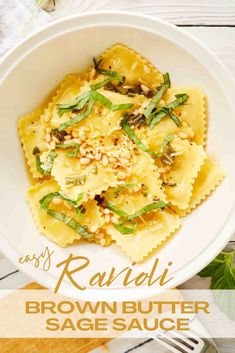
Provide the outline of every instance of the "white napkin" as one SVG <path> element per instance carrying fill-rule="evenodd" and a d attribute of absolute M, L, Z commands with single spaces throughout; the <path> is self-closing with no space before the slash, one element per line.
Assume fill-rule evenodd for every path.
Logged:
<path fill-rule="evenodd" d="M 22 38 L 29 34 L 38 29 L 52 20 L 52 18 L 49 13 L 39 8 L 36 4 L 36 0 L 0 0 L 0 57 L 8 50 L 13 46 L 19 42 Z"/>

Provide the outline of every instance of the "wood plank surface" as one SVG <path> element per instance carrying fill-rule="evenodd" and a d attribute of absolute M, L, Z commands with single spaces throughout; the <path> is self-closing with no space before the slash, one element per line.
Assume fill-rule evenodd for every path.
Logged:
<path fill-rule="evenodd" d="M 71 13 L 76 10 L 80 12 L 90 11 L 115 10 L 121 10 L 132 11 L 138 13 L 150 14 L 166 20 L 177 25 L 204 25 L 209 26 L 213 25 L 218 26 L 235 26 L 235 1 L 231 0 L 60 0 L 57 5 L 56 10 L 52 16 L 57 17 L 62 14 Z"/>

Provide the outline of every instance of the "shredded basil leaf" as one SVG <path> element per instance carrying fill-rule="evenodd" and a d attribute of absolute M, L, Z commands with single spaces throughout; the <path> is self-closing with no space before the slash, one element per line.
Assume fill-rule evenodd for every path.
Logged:
<path fill-rule="evenodd" d="M 99 67 L 102 61 L 102 59 L 101 59 L 98 61 L 96 61 L 96 58 L 93 58 L 94 67 L 97 73 L 114 78 L 115 79 L 121 83 L 124 83 L 126 78 L 117 72 L 109 70 L 103 69 L 102 69 Z"/>
<path fill-rule="evenodd" d="M 167 207 L 169 205 L 163 201 L 157 201 L 145 206 L 138 211 L 131 215 L 129 215 L 124 211 L 118 208 L 112 203 L 108 201 L 105 202 L 105 207 L 106 207 L 127 221 L 132 221 L 137 218 L 152 211 L 156 209 L 163 209 Z"/>
<path fill-rule="evenodd" d="M 72 217 L 68 216 L 67 215 L 60 212 L 49 209 L 50 204 L 54 197 L 59 198 L 66 201 L 71 205 L 77 210 L 80 206 L 76 203 L 81 200 L 82 196 L 83 195 L 79 195 L 76 201 L 70 199 L 58 192 L 53 192 L 55 193 L 50 193 L 44 196 L 39 202 L 40 204 L 42 209 L 47 212 L 47 214 L 56 219 L 68 225 L 84 238 L 91 238 L 93 235 L 87 232 L 87 230 L 74 219 Z"/>
<path fill-rule="evenodd" d="M 161 146 L 160 150 L 160 154 L 162 154 L 165 150 L 168 144 L 174 139 L 174 135 L 170 133 L 171 134 L 168 134 L 166 138 L 164 140 Z"/>
<path fill-rule="evenodd" d="M 95 102 L 93 101 L 95 100 L 91 99 L 90 100 L 88 104 L 87 109 L 83 112 L 74 117 L 75 118 L 70 119 L 64 123 L 59 126 L 58 130 L 61 131 L 69 127 L 74 125 L 82 120 L 88 116 L 91 112 Z"/>
<path fill-rule="evenodd" d="M 97 90 L 105 86 L 114 80 L 114 78 L 110 77 L 112 78 L 109 78 L 103 81 L 99 82 L 96 84 L 90 86 L 91 89 L 93 90 Z"/>
<path fill-rule="evenodd" d="M 57 111 L 59 116 L 61 117 L 65 112 L 75 110 L 79 110 L 83 109 L 87 102 L 89 101 L 90 97 L 90 93 L 89 91 L 84 93 L 75 99 L 75 102 L 71 104 L 57 104 L 58 111 L 57 109 Z"/>
<path fill-rule="evenodd" d="M 167 115 L 169 115 L 171 119 L 175 122 L 177 126 L 180 126 L 180 121 L 178 117 L 173 113 L 172 114 L 172 110 L 179 106 L 183 104 L 188 100 L 189 96 L 186 94 L 179 94 L 175 95 L 176 98 L 177 99 L 172 102 L 158 110 L 152 112 L 148 119 L 147 124 L 149 125 L 150 129 L 153 129 L 155 125 L 159 122 Z"/>
<path fill-rule="evenodd" d="M 125 219 L 128 219 L 129 216 L 125 211 L 121 210 L 118 208 L 112 203 L 108 201 L 105 202 L 105 207 L 112 211 L 121 217 Z"/>
<path fill-rule="evenodd" d="M 108 108 L 113 111 L 124 110 L 126 110 L 132 108 L 134 105 L 131 103 L 122 104 L 114 105 L 110 100 L 100 93 L 92 90 L 91 92 L 91 96 L 94 101 L 96 101 L 100 102 L 100 103 Z"/>
<path fill-rule="evenodd" d="M 171 85 L 169 73 L 165 73 L 163 76 L 164 82 L 162 86 L 156 91 L 148 106 L 146 108 L 144 114 L 148 119 L 153 110 L 162 97 L 164 93 L 170 86 Z"/>
<path fill-rule="evenodd" d="M 40 159 L 40 151 L 38 147 L 35 147 L 33 150 L 33 155 L 35 155 L 35 158 L 36 168 L 39 173 L 43 175 L 49 175 L 51 172 L 53 165 L 54 160 L 57 156 L 57 154 L 54 150 L 50 151 L 48 155 L 45 163 L 43 167 Z"/>
<path fill-rule="evenodd" d="M 154 210 L 167 208 L 168 204 L 162 201 L 157 201 L 145 206 L 138 211 L 134 213 L 131 215 L 129 215 L 124 211 L 118 208 L 112 203 L 106 200 L 105 205 L 105 206 L 113 212 L 123 218 L 124 222 L 123 222 L 119 224 L 113 224 L 114 226 L 120 233 L 125 234 L 134 234 L 137 228 L 136 223 L 133 223 L 134 220 L 139 217 L 145 214 L 152 212 Z M 131 226 L 127 226 L 127 222 L 131 222 Z"/>
<path fill-rule="evenodd" d="M 43 167 L 44 173 L 45 174 L 50 174 L 53 166 L 54 160 L 57 156 L 57 154 L 53 149 L 47 156 L 46 162 L 45 163 Z"/>
<path fill-rule="evenodd" d="M 135 233 L 137 229 L 136 225 L 135 225 L 132 227 L 128 227 L 123 224 L 113 224 L 116 229 L 122 234 L 131 234 Z"/>
<path fill-rule="evenodd" d="M 138 184 L 134 183 L 126 183 L 122 185 L 121 185 L 113 190 L 112 193 L 112 195 L 116 195 L 124 189 L 129 188 L 133 188 L 138 186 Z"/>
<path fill-rule="evenodd" d="M 138 148 L 145 152 L 149 154 L 154 158 L 160 157 L 159 156 L 159 155 L 152 151 L 146 146 L 141 142 L 135 134 L 134 132 L 128 123 L 128 114 L 126 114 L 122 120 L 121 119 L 120 125 L 124 130 L 131 140 L 136 144 Z"/>
<path fill-rule="evenodd" d="M 78 143 L 74 142 L 70 142 L 72 143 L 64 144 L 66 143 L 62 144 L 58 144 L 57 143 L 56 148 L 60 148 L 64 149 L 73 148 L 73 150 L 69 151 L 67 154 L 68 157 L 77 157 L 79 152 L 79 147 L 80 147 Z"/>
<path fill-rule="evenodd" d="M 138 211 L 128 217 L 128 220 L 131 221 L 145 214 L 152 212 L 154 210 L 159 209 L 163 209 L 167 207 L 167 203 L 166 203 L 163 201 L 157 201 L 145 206 Z"/>

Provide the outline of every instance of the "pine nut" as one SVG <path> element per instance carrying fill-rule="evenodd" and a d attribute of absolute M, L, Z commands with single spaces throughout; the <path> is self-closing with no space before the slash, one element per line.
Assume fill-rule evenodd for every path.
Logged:
<path fill-rule="evenodd" d="M 146 65 L 144 65 L 144 70 L 146 73 L 150 73 L 151 71 L 151 69 Z"/>
<path fill-rule="evenodd" d="M 141 83 L 141 88 L 143 92 L 148 92 L 149 90 L 149 89 L 146 85 L 142 84 Z"/>
<path fill-rule="evenodd" d="M 188 133 L 184 132 L 180 132 L 182 131 L 178 132 L 178 134 L 177 134 L 180 138 L 184 139 L 189 137 Z"/>
<path fill-rule="evenodd" d="M 80 164 L 83 165 L 87 165 L 92 161 L 88 158 L 84 157 L 80 159 Z"/>
<path fill-rule="evenodd" d="M 111 216 L 111 222 L 114 224 L 118 224 L 119 222 L 117 218 L 113 216 L 112 218 Z"/>
<path fill-rule="evenodd" d="M 85 148 L 80 147 L 80 152 L 81 156 L 86 156 L 86 150 L 83 149 Z"/>
<path fill-rule="evenodd" d="M 44 122 L 46 123 L 50 121 L 50 113 L 49 112 L 45 114 L 43 118 Z"/>
<path fill-rule="evenodd" d="M 100 234 L 95 235 L 95 238 L 100 239 L 104 237 L 104 234 L 102 233 L 98 233 Z"/>
<path fill-rule="evenodd" d="M 105 223 L 109 223 L 110 221 L 110 215 L 105 215 L 105 218 L 104 216 Z"/>
<path fill-rule="evenodd" d="M 52 201 L 52 202 L 54 205 L 58 205 L 62 203 L 62 200 L 58 198 L 54 198 Z"/>
<path fill-rule="evenodd" d="M 72 138 L 71 135 L 67 135 L 63 138 L 66 140 L 70 140 Z"/>
<path fill-rule="evenodd" d="M 106 242 L 107 241 L 103 238 L 100 239 L 100 244 L 101 246 L 105 246 Z"/>
<path fill-rule="evenodd" d="M 108 158 L 105 154 L 102 159 L 102 162 L 103 166 L 107 166 L 108 164 Z"/>
<path fill-rule="evenodd" d="M 126 165 L 130 164 L 129 163 L 129 160 L 125 158 L 120 158 L 120 160 L 121 164 Z"/>
<path fill-rule="evenodd" d="M 56 145 L 55 141 L 51 141 L 50 144 L 50 149 L 55 149 Z"/>
<path fill-rule="evenodd" d="M 110 210 L 106 208 L 103 210 L 104 215 L 105 214 L 106 215 L 110 214 Z"/>
<path fill-rule="evenodd" d="M 52 140 L 56 142 L 58 145 L 60 143 L 59 139 L 55 136 L 52 136 Z"/>
<path fill-rule="evenodd" d="M 51 140 L 51 136 L 48 132 L 46 135 L 46 141 L 49 143 Z"/>
<path fill-rule="evenodd" d="M 97 161 L 101 159 L 102 156 L 101 153 L 96 153 L 95 156 L 95 158 Z"/>
<path fill-rule="evenodd" d="M 118 160 L 114 157 L 109 157 L 109 162 L 113 163 L 117 161 Z"/>
<path fill-rule="evenodd" d="M 93 225 L 90 229 L 90 232 L 93 233 L 94 233 L 98 230 L 98 226 L 96 224 L 94 227 Z"/>

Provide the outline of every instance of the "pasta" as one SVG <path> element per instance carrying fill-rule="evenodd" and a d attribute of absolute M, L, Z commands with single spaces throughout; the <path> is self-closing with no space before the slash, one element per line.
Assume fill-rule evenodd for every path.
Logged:
<path fill-rule="evenodd" d="M 224 175 L 219 165 L 208 156 L 205 149 L 207 124 L 206 96 L 199 88 L 172 86 L 169 73 L 162 73 L 138 53 L 122 44 L 116 44 L 95 59 L 84 73 L 67 75 L 55 91 L 54 96 L 50 96 L 39 109 L 19 119 L 18 130 L 27 164 L 34 180 L 28 191 L 28 198 L 31 210 L 40 232 L 60 246 L 66 246 L 75 242 L 79 244 L 82 239 L 89 242 L 94 242 L 102 246 L 107 246 L 114 242 L 123 250 L 132 261 L 139 262 L 154 254 L 181 226 L 183 218 L 203 202 L 215 189 L 223 179 Z"/>

